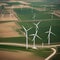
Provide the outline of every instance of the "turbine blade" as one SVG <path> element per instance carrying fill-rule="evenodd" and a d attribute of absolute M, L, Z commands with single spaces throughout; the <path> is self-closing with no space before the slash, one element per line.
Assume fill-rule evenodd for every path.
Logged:
<path fill-rule="evenodd" d="M 50 32 L 51 30 L 51 25 L 49 30 Z"/>
<path fill-rule="evenodd" d="M 33 23 L 36 27 L 37 29 L 38 27 L 38 25 L 34 23 Z"/>
<path fill-rule="evenodd" d="M 38 38 L 41 39 L 42 39 L 42 38 L 37 35 Z"/>
<path fill-rule="evenodd" d="M 57 36 L 55 34 L 51 32 L 52 35 Z"/>
<path fill-rule="evenodd" d="M 25 31 L 26 31 L 26 28 L 23 26 L 22 26 Z"/>
<path fill-rule="evenodd" d="M 28 32 L 31 28 L 32 30 L 32 27 L 27 30 Z"/>
<path fill-rule="evenodd" d="M 33 37 L 32 41 L 34 41 L 36 39 Z"/>
<path fill-rule="evenodd" d="M 35 18 L 36 16 L 36 14 L 34 14 L 32 18 Z"/>
<path fill-rule="evenodd" d="M 28 35 L 30 36 L 34 36 L 34 34 L 30 34 L 32 35 Z"/>
<path fill-rule="evenodd" d="M 37 28 L 39 27 L 37 26 L 36 26 Z"/>
<path fill-rule="evenodd" d="M 39 25 L 41 23 L 39 22 L 36 24 Z"/>
<path fill-rule="evenodd" d="M 36 26 L 36 24 L 34 22 L 33 24 Z"/>
<path fill-rule="evenodd" d="M 44 33 L 49 33 L 49 31 L 48 31 Z"/>

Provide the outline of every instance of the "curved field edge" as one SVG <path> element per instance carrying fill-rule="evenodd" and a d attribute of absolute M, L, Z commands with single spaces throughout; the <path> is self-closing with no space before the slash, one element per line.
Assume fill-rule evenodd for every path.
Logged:
<path fill-rule="evenodd" d="M 3 50 L 11 51 L 15 52 L 16 51 L 23 51 L 30 52 L 37 56 L 45 58 L 49 56 L 52 52 L 53 51 L 49 48 L 40 48 L 42 49 L 38 48 L 37 50 L 31 48 L 27 49 L 24 47 L 18 46 L 14 46 L 4 45 L 0 45 L 0 50 L 4 51 Z"/>
<path fill-rule="evenodd" d="M 60 46 L 58 46 L 56 47 L 57 53 L 56 52 L 55 56 L 52 57 L 51 60 L 60 60 Z"/>

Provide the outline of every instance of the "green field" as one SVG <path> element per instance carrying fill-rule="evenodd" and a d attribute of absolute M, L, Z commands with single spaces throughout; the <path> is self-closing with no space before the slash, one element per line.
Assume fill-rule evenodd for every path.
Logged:
<path fill-rule="evenodd" d="M 37 39 L 36 39 L 38 43 L 43 42 L 47 43 L 47 34 L 44 33 L 48 30 L 49 30 L 50 24 L 52 27 L 52 32 L 53 32 L 57 35 L 55 36 L 51 35 L 51 41 L 52 43 L 59 42 L 60 42 L 59 39 L 60 41 L 60 36 L 59 38 L 60 34 L 60 31 L 59 33 L 60 29 L 60 21 L 56 21 L 58 20 L 54 21 L 42 21 L 39 25 L 39 29 L 38 34 L 42 39 L 43 40 Z M 29 34 L 35 33 L 35 27 L 33 23 L 35 22 L 23 22 L 22 24 L 20 23 L 18 24 L 25 26 L 26 28 L 33 27 L 29 32 Z"/>
<path fill-rule="evenodd" d="M 22 3 L 16 2 L 5 2 L 9 5 L 20 5 Z"/>
<path fill-rule="evenodd" d="M 17 50 L 21 51 L 25 51 L 30 52 L 37 56 L 39 56 L 45 58 L 52 53 L 52 50 L 48 48 L 44 48 L 35 50 L 30 48 L 29 48 L 27 51 L 25 47 L 20 47 L 14 46 L 4 45 L 0 45 L 0 50 L 4 50 L 11 51 L 17 51 Z"/>
<path fill-rule="evenodd" d="M 52 32 L 55 33 L 56 36 L 51 35 L 51 44 L 56 44 L 60 43 L 60 17 L 58 17 L 54 15 L 50 14 L 53 13 L 54 9 L 56 10 L 60 10 L 59 5 L 60 7 L 60 4 L 57 4 L 56 6 L 55 4 L 53 8 L 48 6 L 47 8 L 46 6 L 46 11 L 41 11 L 29 8 L 21 8 L 23 9 L 19 8 L 14 9 L 14 10 L 16 13 L 18 17 L 19 18 L 17 23 L 22 27 L 22 25 L 26 27 L 26 29 L 30 28 L 31 26 L 32 28 L 28 33 L 28 35 L 33 34 L 35 33 L 35 29 L 36 29 L 33 23 L 37 23 L 37 20 L 39 22 L 40 20 L 41 23 L 39 25 L 38 35 L 43 39 L 40 39 L 36 38 L 36 44 L 40 44 L 41 45 L 43 41 L 43 43 L 47 43 L 48 42 L 47 35 L 49 35 L 44 33 L 47 31 L 48 31 L 50 26 L 52 26 Z M 46 58 L 48 56 L 52 53 L 51 49 L 44 48 L 42 49 L 34 50 L 30 48 L 29 48 L 27 51 L 25 47 L 21 47 L 17 46 L 19 47 L 15 46 L 4 45 L 0 45 L 0 50 L 15 51 L 17 50 L 22 51 L 26 51 L 31 52 L 38 56 Z M 20 43 L 25 44 L 26 42 L 26 38 L 24 37 L 12 37 L 8 38 L 0 38 L 0 44 L 1 42 L 14 43 Z M 44 8 L 43 4 L 44 5 L 49 5 L 49 4 L 37 2 L 31 2 L 30 6 L 31 6 L 35 8 Z M 59 46 L 57 53 L 52 59 L 53 60 L 59 60 L 60 58 L 60 48 Z M 18 2 L 9 2 L 6 4 L 11 5 L 20 5 L 20 3 Z M 34 38 L 29 36 L 29 44 L 33 44 L 32 38 Z M 25 32 L 23 28 L 21 28 L 21 31 Z M 15 30 L 20 33 L 20 30 L 19 29 Z M 35 16 L 35 20 L 33 17 L 35 13 L 36 18 Z M 0 22 L 1 23 L 8 23 L 6 22 Z M 0 9 L 2 8 L 1 6 Z M 52 8 L 52 12 L 51 10 Z M 52 17 L 53 15 L 53 19 Z"/>
<path fill-rule="evenodd" d="M 58 46 L 57 48 L 57 52 L 56 55 L 50 60 L 60 60 L 60 46 Z"/>
<path fill-rule="evenodd" d="M 56 36 L 51 35 L 51 43 L 59 43 L 60 41 L 60 18 L 54 15 L 53 14 L 53 19 L 51 19 L 51 15 L 52 17 L 51 12 L 53 11 L 38 11 L 34 9 L 33 8 L 33 12 L 32 13 L 32 9 L 28 8 L 23 8 L 22 11 L 19 7 L 19 9 L 14 9 L 14 10 L 17 14 L 17 15 L 20 19 L 18 23 L 22 28 L 22 25 L 26 27 L 28 30 L 29 27 L 33 27 L 32 28 L 29 32 L 29 34 L 35 33 L 35 26 L 32 24 L 37 22 L 31 21 L 35 19 L 32 18 L 34 13 L 36 14 L 36 16 L 35 20 L 37 21 L 38 20 L 42 22 L 39 24 L 39 28 L 38 35 L 43 39 L 41 40 L 37 38 L 36 39 L 36 44 L 41 44 L 42 42 L 47 43 L 48 39 L 47 38 L 47 34 L 44 33 L 49 29 L 50 25 L 52 26 L 52 32 L 54 32 Z M 0 42 L 7 42 L 20 43 L 25 43 L 25 37 L 14 37 L 12 38 L 0 38 Z M 29 44 L 32 44 L 32 37 L 29 36 Z M 23 28 L 20 30 L 24 32 Z M 20 33 L 19 29 L 16 30 Z M 4 23 L 6 23 L 5 21 Z M 46 21 L 45 22 L 45 20 L 46 20 Z M 21 21 L 21 22 L 20 23 L 20 21 Z M 30 22 L 29 23 L 29 21 L 30 21 Z"/>
<path fill-rule="evenodd" d="M 17 9 L 18 8 L 14 9 L 14 10 L 19 18 L 18 24 L 22 27 L 22 25 L 26 27 L 28 30 L 29 27 L 33 27 L 32 28 L 29 32 L 29 35 L 33 33 L 35 33 L 35 25 L 34 27 L 33 23 L 36 23 L 37 20 L 42 22 L 39 24 L 39 28 L 38 35 L 43 39 L 41 40 L 37 38 L 36 39 L 36 44 L 41 44 L 42 42 L 47 43 L 48 38 L 47 40 L 47 34 L 44 33 L 49 29 L 50 25 L 52 26 L 52 32 L 54 32 L 56 36 L 51 35 L 51 43 L 59 43 L 60 41 L 60 17 L 58 17 L 54 15 L 53 14 L 53 18 L 51 18 L 52 14 L 50 13 L 54 12 L 49 10 L 47 11 L 40 11 L 33 9 L 33 13 L 31 8 L 25 8 L 19 9 L 21 8 Z M 0 42 L 7 42 L 20 43 L 25 43 L 25 37 L 13 37 L 11 38 L 0 38 Z M 41 5 L 45 3 L 43 3 L 41 4 L 37 2 L 33 3 L 31 1 L 31 4 L 35 5 L 39 5 L 40 4 Z M 33 43 L 32 42 L 32 37 L 29 36 L 29 44 Z M 10 4 L 10 1 L 9 4 L 13 5 L 11 4 L 15 5 L 13 4 L 20 4 L 17 2 L 11 2 Z M 36 15 L 35 20 L 35 22 L 33 18 L 34 13 Z M 20 28 L 22 29 L 20 30 L 24 32 L 23 28 Z M 16 30 L 20 33 L 19 29 Z M 4 23 L 6 23 L 5 21 Z M 49 8 L 50 8 L 50 7 L 49 6 Z M 20 23 L 20 21 L 21 21 L 21 22 Z"/>
<path fill-rule="evenodd" d="M 56 36 L 51 35 L 51 43 L 59 43 L 60 41 L 60 21 L 58 20 L 59 21 L 55 20 L 54 20 L 52 21 L 43 21 L 39 24 L 39 28 L 38 35 L 43 39 L 41 40 L 37 38 L 36 39 L 36 44 L 41 44 L 42 42 L 47 43 L 48 39 L 47 38 L 47 34 L 44 33 L 49 29 L 50 25 L 52 26 L 52 32 L 54 32 Z M 25 37 L 14 37 L 12 38 L 0 38 L 0 42 L 7 42 L 20 43 L 25 43 Z M 20 22 L 18 23 L 22 28 L 22 25 L 26 27 L 28 29 L 29 27 L 33 27 L 32 28 L 29 32 L 28 31 L 29 35 L 33 33 L 35 33 L 35 27 L 33 23 L 35 22 Z M 29 44 L 32 44 L 32 37 L 29 36 Z M 23 28 L 20 30 L 24 32 Z M 18 32 L 20 32 L 19 29 Z"/>
<path fill-rule="evenodd" d="M 35 32 L 35 26 L 32 24 L 36 22 L 31 21 L 35 19 L 33 19 L 34 12 L 36 15 L 35 20 L 37 21 L 38 20 L 42 22 L 39 24 L 39 30 L 38 35 L 43 39 L 41 40 L 37 38 L 36 39 L 36 43 L 39 44 L 42 42 L 47 43 L 47 34 L 44 33 L 49 29 L 50 24 L 52 27 L 52 32 L 53 32 L 57 35 L 55 36 L 51 35 L 51 43 L 56 43 L 60 42 L 59 39 L 60 41 L 60 36 L 59 38 L 60 34 L 60 17 L 58 17 L 54 15 L 53 14 L 53 18 L 51 18 L 52 16 L 52 14 L 50 13 L 54 12 L 49 10 L 47 11 L 40 11 L 33 9 L 33 11 L 32 13 L 32 9 L 28 8 L 25 8 L 21 9 L 14 9 L 14 10 L 17 14 L 17 16 L 21 19 L 19 20 L 24 22 L 18 22 L 18 23 L 21 27 L 22 25 L 26 27 L 28 30 L 29 27 L 33 27 L 29 32 L 29 34 L 31 34 Z M 32 39 L 32 37 L 29 37 L 29 41 L 33 40 Z M 35 5 L 38 5 L 39 5 L 39 3 L 37 4 L 37 3 L 36 1 Z M 23 29 L 20 30 L 25 31 Z M 51 8 L 50 6 L 49 8 Z M 46 20 L 46 21 L 45 22 L 45 20 Z M 29 23 L 29 21 L 30 21 L 30 22 Z"/>
<path fill-rule="evenodd" d="M 52 18 L 52 13 L 51 15 L 52 11 L 38 11 L 34 9 L 33 8 L 33 13 L 31 8 L 25 8 L 19 9 L 21 8 L 17 9 L 14 9 L 14 10 L 17 14 L 17 15 L 22 21 L 25 20 L 32 20 L 30 21 L 34 20 L 43 20 L 48 19 L 52 19 L 51 16 Z M 53 19 L 60 19 L 60 18 L 54 15 L 53 14 Z M 35 19 L 33 17 L 35 13 L 36 18 L 35 16 Z"/>
<path fill-rule="evenodd" d="M 60 10 L 60 6 L 59 8 L 60 4 L 58 3 L 59 4 L 53 3 L 51 3 L 47 2 L 49 3 L 45 2 L 31 2 L 30 6 L 37 8 L 46 8 L 46 10 L 52 10 L 50 9 L 55 10 Z M 51 6 L 52 5 L 54 6 Z"/>

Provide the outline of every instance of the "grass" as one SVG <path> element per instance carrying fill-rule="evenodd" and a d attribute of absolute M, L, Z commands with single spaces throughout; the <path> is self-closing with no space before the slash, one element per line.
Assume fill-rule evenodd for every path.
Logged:
<path fill-rule="evenodd" d="M 58 21 L 57 20 L 56 21 L 54 20 L 54 21 L 43 21 L 39 24 L 39 31 L 38 31 L 38 35 L 42 38 L 42 40 L 39 39 L 35 39 L 38 40 L 38 41 L 35 41 L 39 43 L 43 41 L 43 42 L 47 42 L 47 34 L 44 33 L 49 30 L 50 24 L 52 26 L 52 32 L 54 32 L 56 34 L 56 36 L 51 35 L 51 43 L 60 42 L 59 40 L 60 40 L 60 37 L 59 36 L 60 36 L 60 32 L 59 31 L 60 31 L 60 21 Z M 29 34 L 35 33 L 35 26 L 33 25 L 34 22 L 23 22 L 18 24 L 20 24 L 20 27 L 22 25 L 25 26 L 26 28 L 33 27 L 29 32 Z M 39 41 L 41 41 L 39 42 Z M 22 30 L 23 30 L 23 29 Z"/>
<path fill-rule="evenodd" d="M 22 3 L 16 2 L 5 2 L 9 5 L 20 5 Z"/>
<path fill-rule="evenodd" d="M 0 42 L 5 42 L 16 43 L 25 43 L 25 37 L 13 37 L 11 38 L 0 38 Z"/>
<path fill-rule="evenodd" d="M 40 56 L 45 58 L 49 56 L 52 52 L 51 49 L 45 48 L 43 48 L 38 50 L 34 53 L 38 56 Z"/>
<path fill-rule="evenodd" d="M 52 21 L 46 21 L 45 22 L 43 21 L 44 19 L 51 19 L 51 14 L 50 14 L 52 11 L 50 11 L 51 8 L 49 7 L 46 8 L 49 9 L 48 11 L 38 11 L 33 9 L 33 12 L 32 12 L 32 9 L 29 8 L 24 8 L 22 10 L 19 8 L 19 9 L 14 9 L 14 11 L 17 13 L 17 15 L 20 19 L 24 21 L 24 20 L 31 20 L 31 21 L 35 19 L 32 18 L 33 14 L 35 13 L 36 14 L 36 18 L 35 18 L 36 20 L 42 20 L 42 22 L 39 24 L 39 31 L 38 34 L 42 38 L 42 40 L 38 39 L 38 38 L 36 38 L 36 44 L 41 44 L 41 42 L 47 43 L 47 34 L 45 34 L 45 31 L 47 31 L 49 28 L 50 25 L 52 25 L 52 30 L 56 34 L 56 36 L 53 36 L 51 35 L 51 43 L 56 43 L 56 42 L 60 42 L 60 21 L 57 21 L 58 19 L 60 19 L 60 18 L 54 15 L 53 15 L 53 19 L 57 19 Z M 8 49 L 8 50 L 22 50 L 22 51 L 29 51 L 29 52 L 33 52 L 35 54 L 39 56 L 46 57 L 51 54 L 51 50 L 50 49 L 47 49 L 45 48 L 45 49 L 38 49 L 38 50 L 33 50 L 33 49 L 29 48 L 29 50 L 26 50 L 25 47 L 17 47 L 17 46 L 7 46 L 7 45 L 0 45 L 0 49 Z M 0 42 L 25 43 L 25 37 L 13 37 L 13 38 L 0 38 Z M 19 22 L 19 25 L 21 25 L 21 26 L 24 25 L 26 28 L 33 27 L 32 30 L 29 31 L 29 34 L 31 34 L 35 32 L 35 26 L 33 25 L 34 22 Z M 31 6 L 33 6 L 33 7 L 37 7 L 37 8 L 42 7 L 40 5 L 45 4 L 45 3 L 41 3 L 39 2 L 39 3 L 36 2 L 35 3 L 33 2 L 33 3 L 31 3 Z M 9 5 L 20 5 L 20 3 L 19 2 L 10 2 L 6 4 L 9 4 Z M 55 57 L 53 58 L 53 60 L 59 60 L 60 57 L 60 54 L 56 54 Z M 29 38 L 29 44 L 32 44 L 32 37 Z M 59 7 L 59 5 L 55 5 L 55 7 L 56 9 L 60 9 Z M 60 53 L 60 48 L 59 48 L 58 53 Z M 23 28 L 21 30 L 24 31 Z M 51 12 L 49 13 L 49 12 Z M 18 32 L 20 32 L 18 31 Z M 1 8 L 1 7 L 0 7 Z"/>
<path fill-rule="evenodd" d="M 60 60 L 60 46 L 58 46 L 57 48 L 57 52 L 56 55 L 50 60 Z"/>
<path fill-rule="evenodd" d="M 52 27 L 52 32 L 54 32 L 56 36 L 51 35 L 51 43 L 56 43 L 60 42 L 60 21 L 55 20 L 53 21 L 42 21 L 39 25 L 39 29 L 38 34 L 42 39 L 43 40 L 36 38 L 36 44 L 41 44 L 42 42 L 47 43 L 48 39 L 47 38 L 47 34 L 44 33 L 49 30 L 50 24 Z M 25 37 L 13 37 L 11 38 L 0 38 L 0 42 L 6 42 L 19 43 L 25 43 L 26 39 L 25 41 Z M 28 28 L 32 27 L 32 29 L 28 32 L 29 34 L 30 36 L 30 34 L 35 33 L 35 27 L 33 23 L 35 22 L 20 22 L 18 23 L 21 27 L 22 25 L 26 27 L 27 30 Z M 33 37 L 31 37 L 29 36 L 29 44 L 32 44 L 33 43 L 32 40 Z M 25 32 L 23 28 L 22 27 L 21 31 Z M 18 30 L 18 32 L 19 32 L 19 31 Z"/>
<path fill-rule="evenodd" d="M 51 19 L 51 15 L 52 14 L 48 13 L 52 11 L 38 11 L 33 9 L 33 13 L 32 14 L 32 9 L 28 8 L 23 8 L 22 11 L 19 7 L 19 9 L 14 9 L 14 10 L 17 14 L 17 15 L 21 20 L 22 21 L 26 20 L 30 20 L 31 22 L 18 22 L 18 23 L 21 27 L 22 25 L 26 27 L 26 28 L 33 27 L 29 32 L 29 34 L 35 33 L 35 25 L 34 27 L 33 23 L 36 23 L 31 21 L 34 20 L 32 17 L 34 12 L 36 14 L 36 18 L 35 19 L 38 20 L 42 20 L 42 21 L 39 25 L 39 30 L 38 35 L 43 39 L 41 40 L 37 38 L 36 39 L 36 44 L 41 44 L 41 42 L 47 43 L 48 38 L 47 40 L 47 34 L 44 33 L 48 30 L 49 30 L 50 24 L 52 27 L 52 32 L 53 32 L 57 35 L 55 36 L 51 35 L 51 43 L 55 43 L 60 42 L 60 18 L 54 15 L 53 14 L 53 19 L 56 19 L 52 21 L 47 19 Z M 25 37 L 14 37 L 12 38 L 0 38 L 0 42 L 7 42 L 20 43 L 25 43 Z M 32 38 L 34 37 L 29 37 L 29 44 L 32 44 Z M 24 31 L 23 28 L 20 30 Z M 44 21 L 44 20 L 48 20 L 49 21 Z M 11 3 L 14 4 L 14 3 L 15 2 Z M 18 32 L 20 31 L 18 30 L 17 30 Z M 36 4 L 37 6 L 37 1 Z M 38 5 L 40 4 L 39 2 Z M 59 22 L 58 20 L 59 18 Z M 35 3 L 34 2 L 34 4 L 35 4 Z M 1 23 L 2 23 L 2 22 L 1 21 Z"/>
<path fill-rule="evenodd" d="M 47 11 L 49 9 L 50 11 L 52 7 L 53 8 L 56 10 L 60 10 L 60 6 L 59 8 L 60 4 L 53 4 L 55 6 L 51 7 L 51 5 L 50 7 L 51 3 L 47 2 L 49 3 L 43 2 L 31 2 L 30 6 L 37 8 L 42 8 L 46 7 Z M 45 7 L 45 5 L 46 5 L 46 6 Z"/>
<path fill-rule="evenodd" d="M 35 7 L 33 6 L 39 6 L 49 4 L 45 2 L 31 2 L 31 6 Z"/>
<path fill-rule="evenodd" d="M 33 8 L 33 12 L 32 13 L 32 9 L 28 8 L 22 8 L 22 11 L 19 7 L 18 9 L 14 9 L 14 10 L 17 14 L 18 17 L 22 20 L 32 20 L 30 21 L 34 20 L 33 15 L 34 13 L 36 15 L 35 20 L 39 20 L 43 19 L 41 20 L 46 19 L 51 19 L 51 15 L 52 17 L 51 13 L 53 12 L 49 11 L 38 11 L 34 9 Z M 53 19 L 60 19 L 60 18 L 54 15 L 53 14 Z"/>
<path fill-rule="evenodd" d="M 37 56 L 44 57 L 44 58 L 51 54 L 52 53 L 51 49 L 47 48 L 45 48 L 41 49 L 43 48 L 35 50 L 30 48 L 29 48 L 27 51 L 25 47 L 18 46 L 20 47 L 14 46 L 4 45 L 0 45 L 0 51 L 1 49 L 3 50 L 7 50 L 11 51 L 9 50 L 14 51 L 18 50 L 21 51 L 25 51 L 30 52 Z"/>

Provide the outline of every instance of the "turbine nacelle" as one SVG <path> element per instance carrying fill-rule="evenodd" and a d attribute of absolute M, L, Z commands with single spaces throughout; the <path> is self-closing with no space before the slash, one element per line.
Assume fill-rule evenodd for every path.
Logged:
<path fill-rule="evenodd" d="M 27 29 L 23 26 L 22 25 L 23 28 L 26 32 L 30 30 L 31 28 L 32 30 L 32 27 L 28 29 Z"/>
<path fill-rule="evenodd" d="M 25 33 L 26 37 L 26 49 L 28 49 L 28 31 L 32 28 L 27 29 L 23 26 L 22 26 L 25 31 L 26 35 Z"/>
<path fill-rule="evenodd" d="M 35 34 L 32 34 L 28 36 L 34 36 L 33 41 L 37 36 L 37 38 L 42 39 L 42 38 Z"/>
<path fill-rule="evenodd" d="M 51 31 L 51 27 L 50 25 L 49 31 L 45 32 L 46 33 L 51 34 L 55 36 L 56 35 L 52 32 Z"/>
<path fill-rule="evenodd" d="M 51 27 L 50 25 L 49 31 L 48 31 L 44 33 L 48 33 L 48 38 L 47 36 L 48 40 L 48 45 L 50 45 L 50 40 L 51 34 L 55 36 L 56 35 L 52 32 L 51 31 Z"/>
<path fill-rule="evenodd" d="M 36 23 L 32 23 L 36 26 L 37 29 L 39 27 L 37 26 L 41 23 L 39 21 L 36 25 Z"/>
<path fill-rule="evenodd" d="M 36 17 L 36 15 L 35 12 L 32 18 L 35 19 Z"/>

